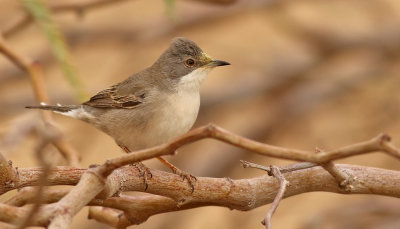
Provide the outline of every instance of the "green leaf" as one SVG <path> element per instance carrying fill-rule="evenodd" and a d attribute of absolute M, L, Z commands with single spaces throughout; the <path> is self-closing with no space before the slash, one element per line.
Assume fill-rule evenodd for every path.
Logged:
<path fill-rule="evenodd" d="M 59 63 L 64 74 L 64 75 L 73 89 L 77 97 L 80 101 L 84 101 L 88 98 L 87 94 L 84 89 L 82 84 L 79 79 L 77 75 L 75 67 L 72 63 L 72 60 L 63 36 L 61 32 L 57 26 L 52 19 L 52 16 L 50 11 L 46 5 L 42 0 L 21 0 L 23 4 L 29 13 L 34 19 L 41 29 L 47 38 L 50 44 L 52 51 Z"/>

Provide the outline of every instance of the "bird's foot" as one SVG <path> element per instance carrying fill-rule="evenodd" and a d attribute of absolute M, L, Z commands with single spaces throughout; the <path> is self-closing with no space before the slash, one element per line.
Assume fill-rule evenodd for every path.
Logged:
<path fill-rule="evenodd" d="M 191 174 L 182 170 L 181 170 L 174 166 L 175 167 L 171 168 L 172 172 L 180 176 L 184 180 L 186 179 L 188 182 L 191 188 L 191 193 L 195 192 L 194 191 L 194 185 L 197 180 L 197 178 Z"/>
<path fill-rule="evenodd" d="M 191 193 L 195 192 L 194 191 L 194 185 L 197 180 L 197 178 L 189 173 L 186 172 L 179 169 L 169 162 L 163 158 L 161 157 L 157 157 L 157 159 L 161 161 L 164 165 L 171 169 L 173 173 L 178 175 L 182 177 L 183 180 L 187 180 L 191 188 Z"/>
<path fill-rule="evenodd" d="M 148 181 L 151 177 L 152 179 L 152 174 L 149 168 L 142 163 L 140 162 L 133 164 L 138 170 L 140 174 L 143 178 L 145 186 L 145 192 L 148 188 Z"/>

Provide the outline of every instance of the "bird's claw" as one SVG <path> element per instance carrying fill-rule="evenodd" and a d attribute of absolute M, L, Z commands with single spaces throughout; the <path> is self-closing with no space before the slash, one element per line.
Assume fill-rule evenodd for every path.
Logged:
<path fill-rule="evenodd" d="M 183 180 L 187 180 L 191 188 L 191 193 L 195 192 L 194 191 L 194 185 L 197 180 L 197 178 L 191 174 L 181 170 L 175 167 L 173 169 L 173 173 L 174 173 L 182 177 Z"/>
<path fill-rule="evenodd" d="M 140 174 L 143 178 L 145 186 L 145 192 L 148 188 L 148 181 L 151 177 L 152 179 L 152 174 L 149 168 L 142 163 L 140 162 L 133 164 L 138 170 Z"/>

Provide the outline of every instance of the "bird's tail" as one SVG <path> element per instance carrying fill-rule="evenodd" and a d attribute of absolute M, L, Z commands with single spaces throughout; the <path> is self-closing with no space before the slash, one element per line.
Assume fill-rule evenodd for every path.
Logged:
<path fill-rule="evenodd" d="M 27 106 L 24 108 L 32 109 L 36 109 L 49 110 L 60 113 L 65 113 L 76 109 L 80 107 L 79 105 L 40 105 L 38 106 Z"/>

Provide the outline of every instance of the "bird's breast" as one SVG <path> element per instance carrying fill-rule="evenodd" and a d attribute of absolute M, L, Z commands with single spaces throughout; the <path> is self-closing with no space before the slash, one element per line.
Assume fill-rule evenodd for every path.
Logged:
<path fill-rule="evenodd" d="M 162 107 L 161 112 L 155 118 L 160 121 L 152 122 L 159 125 L 153 129 L 158 129 L 161 136 L 159 137 L 165 142 L 169 141 L 187 132 L 193 125 L 197 118 L 200 102 L 200 97 L 198 92 L 188 92 L 185 91 L 176 93 L 167 96 L 166 102 Z"/>

